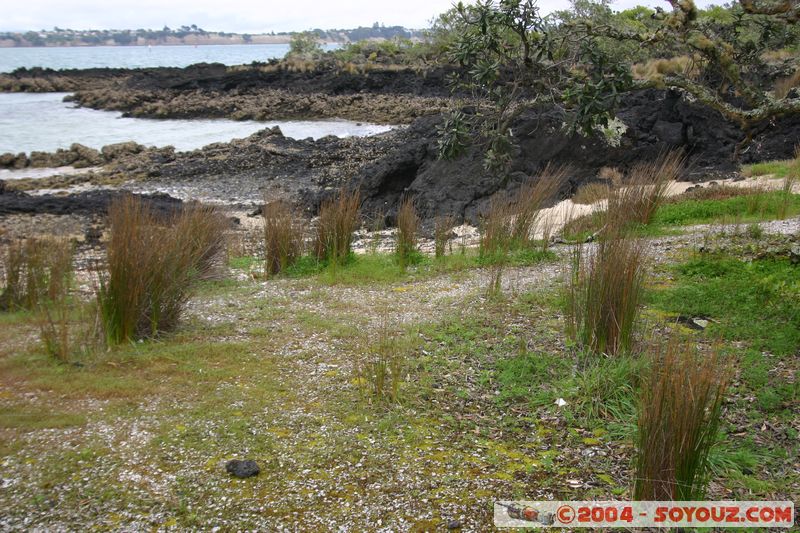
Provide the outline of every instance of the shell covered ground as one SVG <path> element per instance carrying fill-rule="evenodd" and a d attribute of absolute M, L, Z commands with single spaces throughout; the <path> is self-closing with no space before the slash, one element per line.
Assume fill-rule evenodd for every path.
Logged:
<path fill-rule="evenodd" d="M 39 343 L 36 318 L 28 313 L 0 314 L 0 520 L 1 530 L 144 530 L 379 531 L 492 530 L 493 501 L 511 499 L 629 499 L 636 399 L 628 382 L 644 357 L 588 358 L 564 335 L 561 296 L 570 248 L 559 245 L 552 252 L 504 269 L 500 293 L 487 291 L 494 271 L 463 258 L 457 247 L 445 262 L 428 259 L 402 274 L 388 255 L 365 255 L 360 266 L 290 278 L 263 279 L 252 274 L 255 259 L 233 258 L 227 280 L 204 283 L 191 300 L 178 331 L 160 338 L 94 353 L 63 364 L 46 357 Z M 659 337 L 678 330 L 703 342 L 722 335 L 737 369 L 725 402 L 721 442 L 714 451 L 710 498 L 799 500 L 797 355 L 749 349 L 747 339 L 683 328 L 658 297 L 647 300 L 639 335 Z M 651 265 L 650 290 L 657 293 L 683 283 L 676 266 L 692 260 L 709 242 L 731 255 L 798 234 L 800 218 L 745 227 L 694 227 L 650 238 L 657 260 Z M 361 369 L 376 360 L 381 338 L 396 337 L 392 357 L 400 376 L 396 401 L 377 399 Z M 255 459 L 262 470 L 256 478 L 236 479 L 225 472 L 226 461 Z M 763 395 L 766 384 L 742 373 L 754 356 L 779 399 Z M 711 318 L 725 326 L 726 316 Z"/>

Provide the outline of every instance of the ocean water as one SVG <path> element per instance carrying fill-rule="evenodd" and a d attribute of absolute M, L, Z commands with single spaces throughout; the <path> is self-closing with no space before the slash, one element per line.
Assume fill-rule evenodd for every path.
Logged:
<path fill-rule="evenodd" d="M 336 120 L 306 121 L 275 121 L 267 122 L 208 119 L 189 120 L 177 119 L 158 120 L 154 119 L 122 118 L 121 113 L 80 108 L 62 101 L 67 93 L 0 93 L 0 153 L 12 152 L 53 151 L 59 148 L 67 148 L 74 142 L 98 149 L 105 145 L 127 141 L 134 141 L 147 146 L 173 146 L 180 151 L 196 149 L 215 142 L 226 142 L 236 138 L 244 138 L 264 128 L 278 126 L 287 137 L 302 139 L 310 137 L 315 139 L 330 135 L 340 137 L 373 135 L 390 130 L 391 126 Z"/>
<path fill-rule="evenodd" d="M 182 67 L 203 62 L 230 65 L 238 65 L 278 58 L 282 58 L 289 50 L 289 44 L 254 44 L 250 45 L 153 46 L 44 47 L 38 48 L 0 48 L 0 72 L 10 72 L 21 67 L 39 67 L 56 69 L 115 68 Z M 338 49 L 339 44 L 327 44 L 322 47 L 326 50 Z"/>

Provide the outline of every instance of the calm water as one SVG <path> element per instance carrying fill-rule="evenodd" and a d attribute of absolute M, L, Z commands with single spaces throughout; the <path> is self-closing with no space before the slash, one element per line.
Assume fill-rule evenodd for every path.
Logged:
<path fill-rule="evenodd" d="M 16 93 L 0 93 L 0 153 L 10 152 L 53 151 L 59 148 L 68 148 L 73 142 L 100 149 L 104 145 L 131 140 L 149 146 L 174 146 L 179 150 L 191 150 L 216 142 L 226 142 L 236 138 L 244 138 L 261 129 L 277 125 L 287 137 L 299 139 L 332 135 L 340 137 L 373 135 L 390 130 L 391 126 L 368 124 L 334 120 L 316 121 L 276 121 L 272 122 L 236 121 L 220 119 L 206 120 L 163 120 L 122 118 L 120 113 L 80 108 L 62 101 L 66 93 L 44 93 L 38 94 Z"/>
<path fill-rule="evenodd" d="M 10 72 L 19 67 L 40 67 L 56 69 L 78 69 L 102 67 L 118 68 L 169 67 L 182 67 L 201 62 L 237 65 L 283 57 L 289 50 L 289 44 L 268 44 L 266 45 L 213 45 L 191 46 L 120 46 L 29 48 L 0 48 L 0 72 Z M 327 50 L 338 49 L 337 43 L 322 46 Z"/>

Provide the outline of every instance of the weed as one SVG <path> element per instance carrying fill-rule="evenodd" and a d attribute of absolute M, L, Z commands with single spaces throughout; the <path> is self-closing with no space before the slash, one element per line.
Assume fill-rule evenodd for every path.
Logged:
<path fill-rule="evenodd" d="M 360 202 L 360 191 L 356 189 L 350 190 L 342 188 L 335 197 L 327 199 L 321 205 L 319 215 L 316 238 L 314 248 L 315 254 L 320 261 L 327 260 L 335 265 L 345 263 L 351 252 L 352 236 L 358 225 Z"/>
<path fill-rule="evenodd" d="M 723 398 L 728 382 L 729 372 L 726 364 L 717 353 L 701 354 L 697 348 L 686 342 L 673 341 L 657 351 L 652 358 L 649 370 L 644 378 L 637 425 L 634 496 L 638 500 L 657 500 L 674 501 L 703 499 L 710 474 L 709 453 L 716 441 Z"/>
<path fill-rule="evenodd" d="M 266 274 L 272 275 L 282 272 L 295 263 L 302 254 L 304 241 L 303 236 L 303 226 L 301 221 L 289 204 L 283 200 L 265 204 L 263 212 L 264 223 Z"/>

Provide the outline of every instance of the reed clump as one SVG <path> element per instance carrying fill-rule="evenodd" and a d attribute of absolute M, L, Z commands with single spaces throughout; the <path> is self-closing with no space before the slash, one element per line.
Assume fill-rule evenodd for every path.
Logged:
<path fill-rule="evenodd" d="M 98 302 L 106 339 L 109 345 L 155 336 L 175 328 L 196 282 L 211 275 L 225 251 L 224 231 L 227 223 L 214 207 L 192 204 L 169 214 L 161 214 L 135 196 L 128 195 L 112 203 L 108 214 L 110 231 L 105 268 L 99 271 L 100 285 L 98 292 Z"/>
<path fill-rule="evenodd" d="M 420 223 L 420 219 L 412 198 L 408 196 L 404 196 L 398 209 L 395 253 L 401 269 L 405 269 L 407 266 L 415 261 L 415 257 L 418 253 L 417 246 L 417 241 Z"/>
<path fill-rule="evenodd" d="M 447 246 L 450 241 L 453 229 L 456 225 L 456 219 L 454 215 L 436 216 L 434 223 L 434 252 L 436 258 L 443 258 L 446 252 Z"/>
<path fill-rule="evenodd" d="M 344 187 L 335 196 L 326 200 L 321 204 L 314 246 L 314 251 L 318 260 L 341 264 L 347 260 L 352 251 L 353 232 L 358 228 L 360 205 L 360 192 L 357 188 L 351 190 Z"/>
<path fill-rule="evenodd" d="M 608 228 L 595 245 L 577 244 L 573 249 L 571 263 L 571 273 L 566 296 L 567 332 L 574 340 L 593 353 L 614 355 L 629 351 L 632 345 L 643 295 L 648 255 L 645 242 L 639 239 L 623 228 Z"/>
<path fill-rule="evenodd" d="M 24 239 L 10 243 L 0 258 L 2 262 L 0 300 L 0 311 L 36 310 L 40 304 L 57 300 L 68 287 L 73 274 L 73 248 L 71 243 L 65 240 Z"/>
<path fill-rule="evenodd" d="M 704 499 L 710 473 L 708 455 L 716 441 L 723 399 L 729 381 L 730 373 L 728 366 L 716 351 L 705 355 L 687 341 L 673 341 L 658 349 L 651 358 L 650 366 L 643 379 L 637 424 L 634 493 L 635 500 L 691 501 Z"/>
<path fill-rule="evenodd" d="M 303 223 L 290 204 L 284 201 L 266 203 L 263 210 L 264 224 L 265 252 L 265 270 L 268 275 L 274 275 L 284 271 L 289 267 L 295 264 L 302 255 L 304 242 L 304 228 Z"/>

